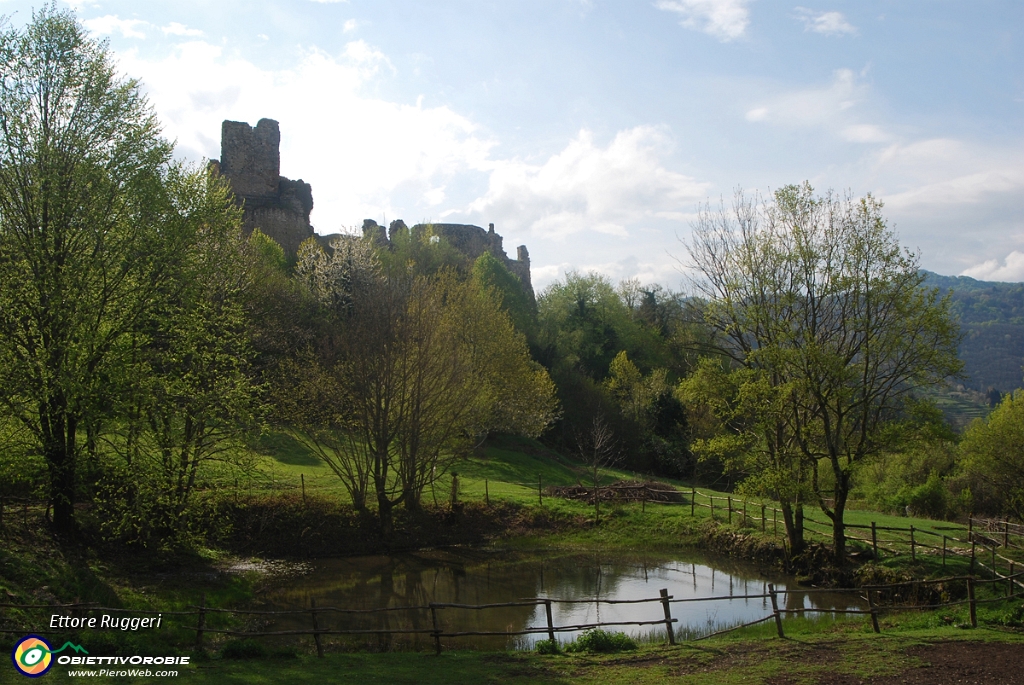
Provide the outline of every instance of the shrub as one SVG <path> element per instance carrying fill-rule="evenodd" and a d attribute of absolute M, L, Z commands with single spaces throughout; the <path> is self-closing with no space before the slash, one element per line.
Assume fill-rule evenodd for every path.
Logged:
<path fill-rule="evenodd" d="M 539 654 L 547 654 L 545 655 L 558 654 L 560 651 L 560 646 L 557 640 L 540 640 L 535 645 L 535 651 Z"/>
<path fill-rule="evenodd" d="M 635 650 L 637 646 L 635 641 L 624 633 L 613 633 L 598 629 L 592 629 L 584 632 L 564 648 L 568 652 L 585 652 L 610 653 Z"/>

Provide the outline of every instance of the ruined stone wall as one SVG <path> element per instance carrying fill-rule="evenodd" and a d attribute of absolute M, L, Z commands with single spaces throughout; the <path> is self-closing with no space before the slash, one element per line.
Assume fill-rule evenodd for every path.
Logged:
<path fill-rule="evenodd" d="M 332 236 L 320 236 L 315 233 L 309 219 L 313 204 L 311 186 L 301 180 L 294 181 L 280 176 L 280 129 L 277 121 L 263 118 L 253 127 L 246 122 L 224 121 L 222 125 L 221 160 L 211 160 L 211 167 L 226 177 L 237 200 L 244 207 L 244 227 L 247 234 L 257 228 L 280 244 L 290 258 L 294 259 L 301 243 L 312 236 L 327 248 Z M 535 300 L 531 280 L 529 255 L 525 246 L 518 246 L 516 259 L 510 259 L 503 250 L 503 237 L 495 233 L 493 223 L 486 231 L 478 226 L 459 224 L 418 224 L 411 229 L 414 233 L 429 230 L 441 237 L 472 261 L 487 251 L 502 261 L 509 270 L 519 278 L 531 301 Z M 384 244 L 390 243 L 388 231 L 373 220 L 365 220 L 363 233 Z M 391 238 L 398 230 L 409 230 L 402 220 L 391 222 L 390 230 Z"/>
<path fill-rule="evenodd" d="M 511 260 L 503 249 L 503 237 L 495 232 L 493 224 L 489 224 L 488 231 L 473 224 L 415 224 L 411 230 L 415 235 L 429 230 L 434 235 L 441 237 L 470 260 L 474 261 L 485 252 L 489 252 L 501 261 L 510 271 L 518 277 L 531 302 L 536 301 L 531 281 L 529 254 L 525 245 L 517 247 L 517 259 Z M 383 244 L 389 244 L 394 235 L 395 231 L 407 228 L 402 220 L 392 221 L 388 231 L 373 220 L 368 219 L 363 222 L 363 234 Z"/>
<path fill-rule="evenodd" d="M 315 233 L 308 219 L 313 206 L 311 186 L 301 180 L 295 181 L 280 176 L 280 134 L 278 122 L 270 119 L 261 119 L 254 128 L 244 122 L 224 121 L 222 125 L 221 160 L 212 160 L 211 164 L 228 179 L 236 198 L 244 207 L 244 227 L 247 234 L 257 227 L 280 244 L 290 258 L 294 258 L 301 243 Z"/>

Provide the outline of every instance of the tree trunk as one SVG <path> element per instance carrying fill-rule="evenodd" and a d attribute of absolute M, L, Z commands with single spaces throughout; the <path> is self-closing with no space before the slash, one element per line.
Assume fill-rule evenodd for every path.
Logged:
<path fill-rule="evenodd" d="M 382 535 L 385 540 L 389 540 L 392 536 L 393 532 L 393 504 L 386 494 L 378 492 L 378 516 Z"/>
<path fill-rule="evenodd" d="M 835 492 L 835 501 L 833 511 L 833 550 L 834 562 L 840 569 L 845 563 L 845 524 L 844 520 L 845 506 L 848 494 L 848 488 L 841 488 L 837 486 Z"/>
<path fill-rule="evenodd" d="M 788 543 L 791 555 L 797 555 L 803 552 L 805 548 L 805 542 L 803 532 L 803 512 L 802 501 L 795 504 L 784 501 L 780 501 L 780 506 L 782 510 Z"/>
<path fill-rule="evenodd" d="M 59 411 L 50 412 L 43 409 L 42 423 L 47 429 L 44 436 L 44 451 L 50 474 L 50 499 L 53 505 L 53 524 L 55 532 L 60 535 L 69 535 L 74 533 L 76 529 L 74 514 L 76 471 L 75 470 L 75 439 L 76 421 Z"/>

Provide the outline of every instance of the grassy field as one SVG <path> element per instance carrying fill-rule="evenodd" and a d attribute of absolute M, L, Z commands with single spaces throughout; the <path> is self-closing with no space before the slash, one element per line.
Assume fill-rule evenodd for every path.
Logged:
<path fill-rule="evenodd" d="M 177 666 L 177 682 L 216 685 L 358 683 L 448 685 L 466 683 L 673 683 L 688 684 L 775 683 L 950 682 L 1006 682 L 993 672 L 994 679 L 978 679 L 984 670 L 1001 667 L 1012 674 L 1024 652 L 1024 636 L 996 624 L 965 630 L 941 615 L 921 614 L 883 621 L 883 634 L 872 634 L 862 621 L 811 621 L 795 619 L 785 621 L 786 639 L 774 636 L 774 625 L 755 627 L 717 638 L 674 645 L 643 643 L 636 650 L 609 654 L 588 653 L 543 655 L 532 652 L 445 651 L 439 656 L 427 652 L 357 653 L 329 653 L 323 658 L 305 654 L 235 660 L 214 655 L 198 659 L 186 666 Z M 107 679 L 116 683 L 155 682 L 153 678 L 127 676 Z M 55 681 L 75 680 L 56 667 L 47 678 Z M 954 671 L 965 666 L 974 679 L 960 680 Z"/>
<path fill-rule="evenodd" d="M 453 466 L 460 480 L 460 500 L 469 502 L 508 501 L 526 505 L 541 505 L 555 513 L 570 516 L 586 516 L 593 509 L 582 504 L 539 495 L 538 489 L 591 482 L 583 468 L 533 440 L 502 436 L 490 442 L 482 452 Z M 339 480 L 328 466 L 292 439 L 281 434 L 270 434 L 261 441 L 263 485 L 279 489 L 299 490 L 304 479 L 307 492 L 348 499 Z M 571 536 L 577 543 L 588 541 L 593 544 L 615 544 L 616 531 L 630 528 L 629 537 L 636 545 L 657 544 L 662 547 L 673 544 L 664 535 L 677 536 L 682 534 L 681 520 L 690 518 L 689 506 L 650 505 L 658 516 L 633 516 L 633 510 L 641 508 L 639 502 L 605 508 L 611 517 L 625 520 L 605 531 L 586 530 L 582 534 L 556 535 L 550 544 Z M 925 551 L 923 545 L 941 548 L 943 537 L 966 539 L 967 528 L 962 525 L 922 518 L 892 515 L 868 510 L 848 509 L 845 518 L 846 524 L 868 526 L 873 522 L 878 526 L 877 539 L 882 548 L 909 553 L 909 534 L 904 531 L 887 531 L 883 528 L 916 528 L 917 551 Z M 779 530 L 779 541 L 784 527 L 780 518 L 773 526 L 770 500 L 748 498 L 748 516 L 759 519 L 743 527 L 738 514 L 734 513 L 734 526 L 754 535 L 760 527 L 760 504 L 768 505 L 766 531 Z M 805 507 L 806 533 L 810 541 L 830 542 L 832 535 L 825 516 L 817 507 Z M 452 476 L 446 475 L 423 495 L 427 503 L 447 503 Z M 731 494 L 700 486 L 699 492 L 716 498 L 715 520 L 725 523 L 727 517 L 725 498 Z M 601 483 L 607 484 L 623 479 L 644 479 L 640 475 L 617 469 L 601 469 Z M 706 497 L 698 496 L 695 519 L 710 518 Z M 847 535 L 870 540 L 871 530 L 850 528 Z M 948 539 L 949 548 L 964 551 L 964 544 Z M 689 483 L 662 479 L 686 491 Z M 732 495 L 735 509 L 741 510 L 743 498 Z M 869 544 L 851 541 L 852 549 L 867 549 Z"/>
<path fill-rule="evenodd" d="M 465 682 L 564 683 L 745 683 L 856 682 L 905 677 L 911 665 L 926 674 L 930 660 L 961 650 L 966 661 L 972 651 L 996 644 L 1000 650 L 1024 649 L 1024 637 L 1015 631 L 1024 621 L 1020 599 L 983 606 L 979 611 L 980 628 L 970 629 L 965 609 L 885 616 L 881 635 L 874 635 L 863 617 L 847 620 L 787 618 L 785 640 L 776 636 L 771 622 L 707 640 L 669 647 L 660 643 L 661 635 L 637 650 L 613 655 L 581 654 L 540 655 L 532 652 L 445 651 L 441 656 L 417 652 L 355 653 L 328 650 L 327 658 L 317 659 L 307 644 L 287 658 L 271 657 L 237 660 L 222 658 L 220 646 L 188 667 L 179 667 L 176 682 L 213 683 L 461 683 Z M 511 548 L 610 549 L 670 553 L 691 548 L 709 531 L 709 508 L 639 502 L 602 505 L 601 521 L 595 523 L 591 504 L 538 495 L 538 485 L 570 485 L 586 479 L 574 464 L 533 441 L 505 438 L 491 442 L 480 454 L 456 465 L 461 483 L 460 500 L 481 508 L 486 493 L 495 508 L 505 501 L 518 503 L 521 518 L 552 522 L 505 538 L 500 543 Z M 221 577 L 215 582 L 203 580 L 223 552 L 201 552 L 182 582 L 145 584 L 127 568 L 88 552 L 66 560 L 33 545 L 28 529 L 18 548 L 0 549 L 0 586 L 14 576 L 52 588 L 60 597 L 85 597 L 111 605 L 172 610 L 194 603 L 204 591 L 209 605 L 230 607 L 246 600 L 259 580 L 250 576 Z M 285 435 L 269 435 L 261 443 L 261 476 L 237 488 L 296 492 L 304 482 L 310 497 L 345 498 L 345 492 L 332 470 Z M 930 577 L 967 572 L 967 558 L 949 558 L 944 569 L 935 550 L 923 550 L 911 560 L 905 533 L 880 532 L 879 540 L 900 552 L 883 556 L 881 565 L 901 574 Z M 963 538 L 964 528 L 952 523 L 850 510 L 847 523 L 914 529 Z M 762 533 L 760 520 L 744 520 L 734 511 L 733 524 L 727 524 L 725 507 L 716 503 L 715 517 L 720 530 L 770 542 L 781 542 L 769 519 Z M 602 483 L 637 477 L 621 470 L 604 469 Z M 828 529 L 811 523 L 808 538 L 827 542 Z M 437 484 L 436 495 L 442 506 L 448 496 L 450 479 Z M 164 634 L 186 652 L 189 637 Z M 748 516 L 760 517 L 760 501 L 748 501 Z M 112 677 L 109 682 L 153 682 L 150 678 Z M 153 654 L 154 645 L 140 640 L 138 653 Z M 727 494 L 699 487 L 699 492 L 724 499 Z M 69 680 L 66 671 L 50 673 L 53 680 Z M 936 538 L 918 532 L 918 540 L 933 544 Z M 823 513 L 807 508 L 807 515 L 823 521 Z M 0 669 L 0 682 L 6 682 L 11 670 Z M 742 498 L 733 497 L 735 510 L 742 509 Z M 856 530 L 855 535 L 870 537 L 870 531 Z M 674 482 L 685 492 L 690 485 Z"/>

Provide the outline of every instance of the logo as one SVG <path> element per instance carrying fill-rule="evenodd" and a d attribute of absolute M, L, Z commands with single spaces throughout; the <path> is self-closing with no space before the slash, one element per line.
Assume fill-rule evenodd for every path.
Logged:
<path fill-rule="evenodd" d="M 60 652 L 69 647 L 77 652 L 89 654 L 82 646 L 67 642 L 58 650 L 52 650 L 50 644 L 43 638 L 37 635 L 28 635 L 20 640 L 15 646 L 11 654 L 12 661 L 16 669 L 24 675 L 33 678 L 42 676 L 52 667 L 54 659 L 52 655 Z"/>

